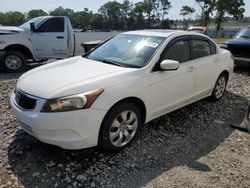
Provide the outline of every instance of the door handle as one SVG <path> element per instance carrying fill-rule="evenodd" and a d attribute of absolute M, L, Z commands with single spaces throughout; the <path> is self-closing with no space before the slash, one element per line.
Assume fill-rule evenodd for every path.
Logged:
<path fill-rule="evenodd" d="M 62 36 L 57 36 L 57 39 L 64 39 L 64 37 Z"/>
<path fill-rule="evenodd" d="M 192 72 L 194 70 L 194 66 L 191 66 L 187 68 L 187 72 Z"/>

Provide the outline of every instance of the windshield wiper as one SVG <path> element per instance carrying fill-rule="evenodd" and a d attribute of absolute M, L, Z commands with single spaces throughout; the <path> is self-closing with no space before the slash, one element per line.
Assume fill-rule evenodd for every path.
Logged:
<path fill-rule="evenodd" d="M 124 65 L 112 60 L 103 58 L 104 59 L 98 59 L 98 61 L 100 61 L 104 63 L 118 66 L 122 67 L 126 67 Z"/>

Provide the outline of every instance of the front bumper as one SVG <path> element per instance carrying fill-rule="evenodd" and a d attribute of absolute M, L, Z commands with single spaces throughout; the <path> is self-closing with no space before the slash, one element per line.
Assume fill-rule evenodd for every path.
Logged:
<path fill-rule="evenodd" d="M 15 101 L 15 94 L 12 92 L 10 101 L 12 110 L 17 120 L 17 122 L 22 128 L 26 132 L 43 142 L 58 146 L 65 149 L 81 149 L 96 146 L 98 142 L 99 130 L 103 119 L 106 113 L 104 110 L 88 109 L 81 110 L 68 112 L 52 113 L 41 113 L 36 109 L 33 111 L 25 111 L 19 108 Z"/>
<path fill-rule="evenodd" d="M 240 57 L 234 56 L 234 60 L 236 61 L 249 62 L 250 64 L 250 58 L 242 57 Z"/>

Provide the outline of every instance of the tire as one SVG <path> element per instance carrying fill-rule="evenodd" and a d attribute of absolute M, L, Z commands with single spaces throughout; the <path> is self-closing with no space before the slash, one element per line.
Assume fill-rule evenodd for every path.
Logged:
<path fill-rule="evenodd" d="M 3 63 L 5 62 L 1 61 L 0 62 L 0 73 L 3 72 L 4 72 Z"/>
<path fill-rule="evenodd" d="M 139 109 L 134 105 L 130 103 L 126 102 L 119 104 L 111 109 L 105 117 L 101 126 L 101 128 L 99 134 L 98 145 L 101 149 L 103 151 L 110 153 L 117 152 L 125 148 L 131 144 L 136 137 L 139 131 L 141 123 L 141 115 Z"/>
<path fill-rule="evenodd" d="M 210 101 L 215 101 L 213 102 L 220 100 L 223 96 L 226 90 L 228 79 L 227 75 L 224 73 L 222 73 L 217 80 L 212 93 L 210 97 L 209 96 Z"/>
<path fill-rule="evenodd" d="M 246 117 L 246 126 L 248 130 L 249 134 L 250 132 L 250 103 L 249 103 Z"/>
<path fill-rule="evenodd" d="M 23 53 L 19 51 L 14 50 L 10 50 L 8 51 L 7 51 L 3 61 L 3 66 L 5 71 L 7 72 L 14 73 L 23 71 L 26 67 L 27 61 L 26 61 L 27 59 Z"/>

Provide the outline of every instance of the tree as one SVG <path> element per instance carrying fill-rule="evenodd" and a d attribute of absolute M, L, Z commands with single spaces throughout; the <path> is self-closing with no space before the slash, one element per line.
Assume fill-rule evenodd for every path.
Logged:
<path fill-rule="evenodd" d="M 232 15 L 235 19 L 243 18 L 243 14 L 245 10 L 243 7 L 245 6 L 244 0 L 195 0 L 200 6 L 202 10 L 201 19 L 201 24 L 207 26 L 210 22 L 210 16 L 213 12 L 213 10 L 216 14 L 215 15 L 215 19 L 216 31 L 218 31 L 223 28 L 222 27 L 223 21 L 224 23 L 225 14 Z"/>
<path fill-rule="evenodd" d="M 144 4 L 140 2 L 140 3 L 135 4 L 135 6 L 131 12 L 129 16 L 129 28 L 132 29 L 144 29 L 146 26 L 144 17 L 143 12 L 144 14 Z"/>
<path fill-rule="evenodd" d="M 147 15 L 147 27 L 152 27 L 155 23 L 155 18 L 156 20 L 159 16 L 159 12 L 158 11 L 159 7 L 159 3 L 158 0 L 144 0 L 141 5 L 145 14 Z"/>
<path fill-rule="evenodd" d="M 250 17 L 244 17 L 242 21 L 245 23 L 250 23 Z M 0 18 L 0 20 L 1 20 L 1 19 Z"/>
<path fill-rule="evenodd" d="M 24 23 L 25 21 L 25 15 L 20 12 L 16 11 L 12 12 L 9 12 L 5 13 L 3 17 L 4 17 L 3 22 L 4 23 L 0 23 L 4 25 L 18 26 Z"/>
<path fill-rule="evenodd" d="M 55 16 L 66 16 L 70 18 L 70 19 L 72 18 L 74 14 L 74 10 L 70 9 L 64 9 L 63 7 L 59 6 L 59 7 L 49 13 L 50 15 Z"/>
<path fill-rule="evenodd" d="M 188 20 L 186 19 L 185 18 L 187 16 L 189 16 L 189 21 L 190 19 L 191 21 L 192 16 L 195 11 L 195 9 L 191 7 L 187 6 L 182 6 L 181 10 L 180 11 L 180 15 L 184 17 L 185 28 L 186 27 L 187 29 L 188 25 Z"/>
<path fill-rule="evenodd" d="M 217 12 L 216 11 L 215 21 L 216 29 L 217 33 L 221 28 L 222 30 L 222 25 L 224 21 L 225 17 L 225 14 L 232 15 L 235 19 L 243 18 L 244 15 L 243 14 L 245 10 L 243 7 L 246 4 L 242 1 L 244 0 L 217 0 L 215 8 Z"/>
<path fill-rule="evenodd" d="M 210 18 L 211 14 L 212 14 L 215 7 L 215 1 L 217 0 L 195 0 L 198 4 L 200 7 L 202 11 L 200 18 L 200 24 L 206 26 L 210 23 L 211 19 Z"/>
<path fill-rule="evenodd" d="M 124 0 L 122 4 L 121 5 L 122 14 L 126 17 L 128 17 L 129 13 L 130 13 L 133 7 L 133 3 L 128 0 Z"/>
<path fill-rule="evenodd" d="M 182 6 L 181 10 L 180 11 L 180 15 L 184 17 L 189 16 L 190 19 L 191 17 L 195 11 L 195 9 L 188 6 Z"/>
<path fill-rule="evenodd" d="M 128 30 L 138 29 L 153 28 L 168 28 L 173 25 L 172 21 L 165 18 L 169 10 L 172 6 L 170 0 L 142 0 L 134 5 L 131 0 L 123 0 L 122 4 L 114 0 L 108 2 L 104 4 L 99 8 L 98 13 L 94 13 L 85 8 L 81 11 L 74 12 L 72 9 L 64 8 L 60 6 L 47 14 L 46 12 L 41 9 L 37 9 L 31 10 L 27 13 L 27 16 L 19 12 L 14 12 L 0 13 L 0 24 L 5 25 L 18 25 L 22 24 L 25 20 L 25 18 L 30 19 L 36 17 L 49 15 L 54 16 L 67 16 L 71 21 L 73 28 L 98 29 L 105 29 Z"/>
<path fill-rule="evenodd" d="M 88 9 L 84 9 L 84 11 L 74 12 L 72 16 L 71 17 L 71 22 L 74 28 L 83 28 L 85 29 L 90 27 L 91 17 L 92 19 L 93 13 L 90 11 L 89 13 Z"/>
<path fill-rule="evenodd" d="M 165 18 L 165 15 L 168 14 L 169 9 L 172 7 L 171 2 L 168 0 L 158 0 L 160 1 L 160 5 L 162 13 L 162 22 Z"/>
<path fill-rule="evenodd" d="M 30 10 L 28 13 L 28 19 L 30 19 L 41 16 L 45 16 L 48 15 L 46 12 L 41 9 L 38 9 L 34 10 Z"/>
<path fill-rule="evenodd" d="M 171 4 L 172 3 L 168 0 L 144 0 L 142 3 L 142 4 L 144 11 L 144 12 L 147 16 L 147 26 L 150 27 L 159 27 L 161 24 L 161 20 L 162 22 L 165 18 L 165 15 L 168 14 L 169 9 L 172 7 Z"/>
<path fill-rule="evenodd" d="M 1 12 L 0 13 L 0 25 L 4 25 L 5 23 L 5 14 Z"/>
<path fill-rule="evenodd" d="M 92 26 L 92 29 L 103 29 L 104 27 L 104 19 L 102 14 L 95 13 L 97 14 L 93 14 L 90 21 L 90 25 Z"/>
<path fill-rule="evenodd" d="M 123 24 L 122 21 L 122 4 L 119 3 L 115 1 L 110 1 L 101 6 L 99 10 L 98 10 L 103 16 L 105 20 L 107 26 L 109 25 L 111 29 L 122 29 Z"/>
<path fill-rule="evenodd" d="M 128 28 L 128 20 L 130 12 L 132 11 L 133 5 L 129 0 L 124 0 L 121 6 L 122 17 L 124 25 L 124 29 L 127 30 Z"/>
<path fill-rule="evenodd" d="M 174 21 L 173 20 L 165 19 L 161 21 L 161 27 L 164 29 L 169 29 L 173 27 L 174 23 Z"/>

